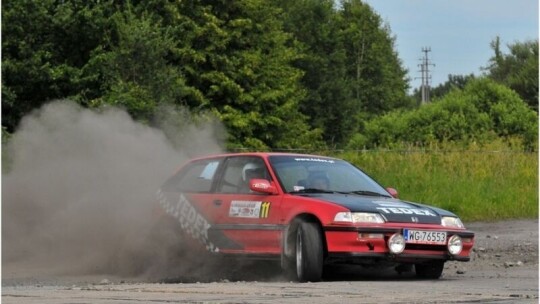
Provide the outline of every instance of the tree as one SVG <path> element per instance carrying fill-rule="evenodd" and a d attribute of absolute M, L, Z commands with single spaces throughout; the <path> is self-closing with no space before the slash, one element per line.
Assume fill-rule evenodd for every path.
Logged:
<path fill-rule="evenodd" d="M 381 19 L 368 5 L 358 1 L 344 1 L 340 8 L 335 7 L 335 2 L 328 0 L 303 0 L 299 1 L 277 1 L 284 12 L 283 16 L 285 27 L 301 44 L 303 55 L 295 61 L 295 66 L 303 71 L 302 84 L 307 90 L 307 97 L 299 103 L 301 111 L 308 116 L 311 127 L 323 129 L 323 138 L 329 146 L 343 145 L 353 133 L 361 127 L 362 122 L 366 117 L 379 114 L 397 108 L 410 105 L 412 100 L 404 94 L 408 86 L 405 76 L 406 72 L 402 67 L 394 48 L 394 39 L 390 37 L 390 29 L 383 25 Z"/>
<path fill-rule="evenodd" d="M 511 53 L 505 54 L 501 49 L 501 45 L 500 38 L 498 37 L 492 41 L 491 46 L 495 54 L 489 61 L 489 65 L 485 69 L 488 76 L 498 82 L 507 86 L 517 92 L 526 103 L 538 113 L 538 85 L 539 65 L 538 40 L 531 40 L 523 42 L 517 42 L 507 45 Z"/>
<path fill-rule="evenodd" d="M 383 24 L 380 16 L 375 13 L 371 7 L 360 0 L 347 0 L 342 3 L 343 9 L 339 12 L 342 18 L 341 33 L 340 38 L 345 47 L 348 60 L 347 68 L 347 74 L 354 88 L 354 95 L 357 103 L 363 111 L 372 114 L 381 114 L 397 108 L 408 106 L 410 101 L 405 94 L 409 86 L 406 77 L 407 70 L 402 67 L 402 63 L 395 50 L 394 41 L 389 26 Z"/>
<path fill-rule="evenodd" d="M 109 22 L 108 17 L 112 7 L 110 2 L 97 3 L 80 0 L 66 1 L 46 0 L 42 1 L 23 0 L 5 2 L 2 6 L 2 118 L 2 124 L 12 133 L 22 117 L 51 99 L 62 98 L 93 90 L 81 82 L 81 70 L 92 55 L 92 51 L 105 40 L 104 30 Z"/>
<path fill-rule="evenodd" d="M 289 148 L 301 146 L 307 147 L 317 145 L 319 136 L 318 130 L 312 130 L 306 123 L 306 118 L 298 110 L 298 103 L 305 95 L 299 82 L 302 72 L 291 64 L 299 55 L 299 51 L 295 46 L 290 35 L 283 31 L 278 9 L 270 2 L 261 0 L 223 1 L 197 1 L 193 0 L 180 2 L 180 11 L 186 14 L 187 21 L 180 25 L 183 29 L 181 38 L 185 45 L 177 50 L 179 64 L 186 78 L 186 83 L 200 99 L 199 109 L 212 109 L 226 125 L 229 133 L 229 147 L 247 146 L 258 149 L 273 148 Z"/>
<path fill-rule="evenodd" d="M 246 146 L 259 149 L 319 145 L 319 130 L 312 130 L 306 122 L 306 117 L 298 111 L 298 104 L 305 94 L 299 82 L 302 72 L 291 64 L 300 54 L 290 35 L 283 31 L 278 10 L 270 3 L 260 0 L 245 0 L 233 2 L 196 0 L 180 1 L 153 0 L 143 1 L 55 1 L 51 0 L 37 1 L 24 0 L 8 2 L 3 8 L 2 15 L 4 61 L 2 67 L 3 126 L 12 133 L 22 116 L 52 99 L 68 98 L 89 107 L 99 107 L 111 104 L 125 108 L 135 119 L 151 123 L 159 105 L 184 106 L 196 113 L 209 111 L 223 121 L 228 130 L 230 147 Z"/>
<path fill-rule="evenodd" d="M 302 113 L 306 115 L 311 126 L 323 130 L 323 138 L 328 145 L 333 146 L 343 143 L 351 133 L 355 131 L 357 125 L 356 114 L 358 110 L 353 97 L 353 92 L 347 79 L 346 72 L 347 57 L 343 45 L 338 38 L 339 28 L 339 17 L 333 6 L 334 2 L 330 0 L 303 0 L 301 1 L 279 1 L 279 5 L 283 10 L 283 17 L 285 29 L 293 34 L 302 49 L 302 55 L 294 61 L 294 65 L 304 72 L 301 80 L 302 86 L 306 88 L 307 94 L 300 102 L 299 106 Z"/>
<path fill-rule="evenodd" d="M 106 105 L 120 106 L 128 111 L 134 119 L 148 122 L 152 121 L 157 106 L 163 104 L 182 104 L 189 90 L 184 83 L 184 78 L 179 67 L 170 62 L 170 54 L 177 48 L 177 43 L 171 33 L 171 26 L 162 24 L 159 18 L 151 14 L 141 13 L 137 16 L 136 9 L 127 4 L 123 9 L 115 12 L 111 17 L 111 25 L 108 35 L 107 43 L 95 49 L 90 59 L 83 68 L 83 78 L 86 82 L 87 87 L 92 87 L 92 82 L 97 81 L 96 87 L 91 94 L 77 94 L 76 99 L 87 106 L 98 107 Z"/>

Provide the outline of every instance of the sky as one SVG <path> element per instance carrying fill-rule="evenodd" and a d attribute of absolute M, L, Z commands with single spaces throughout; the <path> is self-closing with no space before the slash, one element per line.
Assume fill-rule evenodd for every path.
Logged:
<path fill-rule="evenodd" d="M 482 68 L 488 65 L 489 59 L 495 54 L 489 44 L 499 35 L 503 53 L 510 53 L 506 45 L 538 38 L 539 32 L 538 18 L 539 14 L 539 7 L 538 0 L 364 0 L 381 16 L 384 22 L 390 26 L 391 32 L 396 39 L 396 48 L 405 68 L 409 71 L 410 84 L 412 88 L 417 88 L 421 85 L 420 60 L 424 55 L 421 48 L 428 47 L 432 49 L 427 55 L 434 66 L 430 66 L 431 76 L 431 86 L 434 87 L 448 80 L 448 75 L 482 75 Z"/>

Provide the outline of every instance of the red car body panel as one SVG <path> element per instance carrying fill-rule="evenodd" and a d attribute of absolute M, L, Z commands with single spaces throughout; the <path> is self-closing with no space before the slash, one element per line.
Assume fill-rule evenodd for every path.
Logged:
<path fill-rule="evenodd" d="M 448 228 L 439 224 L 389 221 L 377 224 L 366 223 L 360 224 L 335 222 L 335 215 L 340 212 L 350 212 L 348 205 L 330 201 L 327 197 L 322 198 L 315 195 L 301 195 L 287 192 L 269 157 L 276 156 L 290 156 L 306 158 L 305 162 L 332 159 L 327 157 L 284 153 L 232 153 L 194 159 L 185 165 L 178 173 L 178 179 L 182 180 L 182 171 L 199 162 L 220 162 L 206 167 L 214 171 L 205 175 L 213 177 L 200 180 L 202 184 L 209 184 L 208 191 L 172 191 L 165 186 L 158 194 L 158 199 L 165 213 L 179 222 L 179 228 L 195 239 L 211 251 L 234 255 L 259 255 L 277 258 L 282 258 L 287 246 L 287 237 L 292 224 L 298 218 L 309 218 L 315 220 L 320 226 L 324 240 L 325 257 L 330 261 L 334 260 L 377 261 L 382 260 L 409 263 L 426 260 L 449 260 L 468 261 L 474 242 L 474 234 L 464 228 Z M 275 193 L 254 192 L 246 193 L 229 193 L 222 189 L 226 189 L 229 185 L 225 184 L 227 165 L 242 158 L 260 159 L 266 168 L 268 183 L 259 185 L 274 188 Z M 430 231 L 445 231 L 449 239 L 454 233 L 462 237 L 463 247 L 458 255 L 450 255 L 446 245 L 428 245 L 407 244 L 403 252 L 399 254 L 390 253 L 387 242 L 390 236 L 396 233 L 403 233 L 403 229 L 414 229 Z M 410 204 L 392 197 L 374 198 L 362 196 L 362 200 L 368 202 L 376 207 L 386 202 L 398 206 Z M 350 195 L 345 198 L 351 202 L 356 198 Z M 400 214 L 399 209 L 386 208 Z M 436 213 L 439 209 L 435 208 L 428 212 Z M 378 207 L 379 211 L 387 207 Z"/>

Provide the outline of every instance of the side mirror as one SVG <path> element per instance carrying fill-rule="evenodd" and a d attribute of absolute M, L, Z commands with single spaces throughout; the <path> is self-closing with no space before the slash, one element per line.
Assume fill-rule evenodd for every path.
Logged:
<path fill-rule="evenodd" d="M 387 191 L 393 198 L 397 198 L 399 197 L 398 192 L 396 189 L 389 187 L 385 189 L 387 190 Z"/>
<path fill-rule="evenodd" d="M 273 195 L 278 194 L 278 192 L 275 186 L 271 184 L 271 182 L 267 180 L 263 179 L 251 179 L 249 185 L 251 190 L 255 192 L 263 193 Z"/>

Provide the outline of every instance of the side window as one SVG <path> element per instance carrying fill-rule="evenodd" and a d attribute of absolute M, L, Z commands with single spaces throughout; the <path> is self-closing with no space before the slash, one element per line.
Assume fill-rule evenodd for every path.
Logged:
<path fill-rule="evenodd" d="M 270 176 L 263 160 L 258 157 L 231 157 L 226 161 L 223 176 L 219 185 L 217 191 L 223 193 L 251 193 L 249 186 L 249 180 L 256 178 L 270 180 Z"/>
<path fill-rule="evenodd" d="M 221 160 L 203 160 L 191 164 L 184 168 L 177 174 L 166 181 L 162 188 L 164 191 L 171 192 L 210 192 L 215 174 L 219 165 Z"/>

